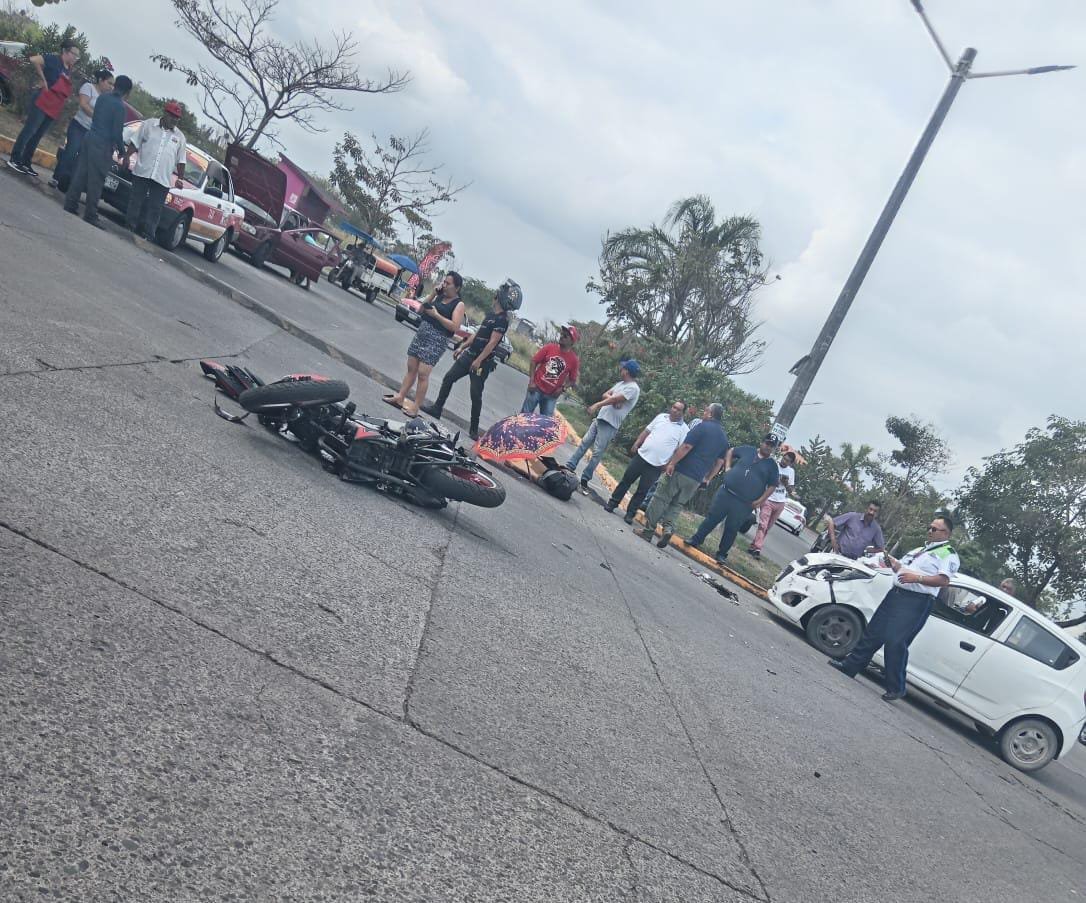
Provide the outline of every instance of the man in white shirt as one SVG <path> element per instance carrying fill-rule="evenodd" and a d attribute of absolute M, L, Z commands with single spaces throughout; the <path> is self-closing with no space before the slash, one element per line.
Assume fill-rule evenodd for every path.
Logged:
<path fill-rule="evenodd" d="M 852 678 L 869 664 L 875 652 L 884 647 L 885 678 L 887 691 L 881 697 L 888 702 L 900 699 L 906 695 L 906 672 L 909 646 L 924 626 L 939 592 L 959 570 L 961 561 L 949 542 L 953 524 L 949 516 L 937 515 L 928 528 L 928 543 L 906 554 L 899 560 L 883 553 L 884 564 L 895 573 L 893 585 L 879 605 L 856 647 L 843 659 L 830 659 L 828 664 Z"/>
<path fill-rule="evenodd" d="M 180 103 L 171 100 L 165 104 L 163 116 L 157 120 L 145 120 L 141 123 L 135 143 L 128 142 L 128 153 L 137 152 L 138 158 L 132 172 L 132 184 L 126 218 L 127 228 L 154 242 L 163 207 L 171 185 L 181 189 L 185 166 L 187 145 L 185 137 L 177 127 L 182 115 Z"/>
<path fill-rule="evenodd" d="M 754 540 L 746 551 L 754 557 L 759 558 L 768 532 L 780 517 L 789 496 L 794 496 L 796 453 L 789 451 L 781 456 L 779 467 L 779 481 L 777 487 L 759 509 L 758 526 Z"/>
<path fill-rule="evenodd" d="M 592 458 L 581 474 L 580 489 L 583 494 L 588 495 L 588 486 L 597 465 L 625 419 L 636 405 L 640 395 L 640 387 L 636 381 L 641 372 L 640 364 L 634 359 L 620 361 L 620 381 L 610 388 L 600 400 L 586 409 L 596 416 L 583 438 L 579 447 L 565 467 L 574 473 L 581 460 L 591 446 Z"/>
<path fill-rule="evenodd" d="M 683 420 L 685 412 L 685 402 L 675 401 L 667 412 L 657 415 L 640 434 L 632 447 L 631 461 L 611 496 L 604 506 L 607 513 L 614 511 L 634 482 L 638 482 L 637 489 L 627 507 L 626 524 L 632 524 L 636 513 L 649 488 L 654 484 L 674 452 L 684 440 L 689 429 Z"/>

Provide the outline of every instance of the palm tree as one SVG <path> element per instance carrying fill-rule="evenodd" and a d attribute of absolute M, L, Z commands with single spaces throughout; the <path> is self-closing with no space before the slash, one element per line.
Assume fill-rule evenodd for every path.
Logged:
<path fill-rule="evenodd" d="M 767 281 L 760 248 L 760 225 L 750 216 L 732 216 L 719 221 L 711 201 L 705 196 L 693 196 L 674 203 L 660 225 L 627 229 L 605 237 L 600 257 L 601 284 L 589 286 L 603 294 L 609 320 L 626 325 L 639 335 L 653 337 L 672 344 L 689 357 L 729 374 L 749 372 L 764 350 L 764 342 L 752 338 L 760 324 L 753 319 L 754 292 Z"/>
<path fill-rule="evenodd" d="M 843 442 L 840 447 L 840 460 L 842 464 L 842 468 L 839 474 L 839 479 L 848 485 L 851 491 L 856 491 L 861 481 L 863 472 L 867 472 L 875 462 L 874 453 L 874 448 L 863 442 L 857 449 L 849 442 Z"/>

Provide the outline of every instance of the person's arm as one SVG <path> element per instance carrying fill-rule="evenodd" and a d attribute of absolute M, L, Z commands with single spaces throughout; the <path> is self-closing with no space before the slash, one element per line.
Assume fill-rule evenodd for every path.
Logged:
<path fill-rule="evenodd" d="M 118 97 L 118 103 L 113 105 L 114 109 L 111 111 L 113 118 L 110 131 L 113 146 L 116 148 L 119 154 L 124 155 L 126 150 L 123 134 L 125 114 L 123 103 Z"/>
<path fill-rule="evenodd" d="M 471 369 L 480 370 L 482 365 L 491 354 L 493 350 L 500 342 L 505 332 L 492 331 L 491 335 L 487 344 L 482 351 L 476 358 Z"/>
<path fill-rule="evenodd" d="M 608 393 L 599 401 L 588 407 L 589 412 L 594 413 L 598 412 L 602 407 L 609 406 L 620 407 L 628 400 L 626 396 L 620 393 Z"/>
<path fill-rule="evenodd" d="M 918 584 L 930 587 L 943 587 L 949 585 L 950 578 L 947 574 L 942 572 L 932 575 L 926 575 L 913 571 L 903 569 L 899 561 L 890 559 L 894 562 L 891 566 L 898 575 L 897 580 L 902 584 Z"/>
<path fill-rule="evenodd" d="M 182 141 L 179 147 L 176 165 L 176 182 L 175 187 L 179 188 L 183 188 L 183 180 L 187 156 L 187 146 L 186 142 Z"/>
<path fill-rule="evenodd" d="M 773 492 L 775 488 L 775 485 L 769 485 L 765 490 L 761 496 L 750 504 L 753 510 L 759 510 L 761 507 Z"/>
<path fill-rule="evenodd" d="M 717 459 L 709 472 L 702 482 L 707 487 L 725 466 L 725 456 Z"/>
<path fill-rule="evenodd" d="M 692 450 L 693 445 L 689 443 L 683 443 L 676 449 L 668 463 L 665 467 L 665 473 L 670 476 L 675 472 L 675 466 Z"/>
<path fill-rule="evenodd" d="M 631 447 L 631 454 L 636 453 L 650 434 L 650 429 L 647 427 L 641 431 L 641 432 Z"/>
<path fill-rule="evenodd" d="M 33 66 L 37 73 L 40 89 L 47 90 L 49 86 L 44 73 L 44 55 L 37 54 L 29 57 L 29 61 Z"/>
<path fill-rule="evenodd" d="M 93 105 L 89 93 L 84 93 L 84 89 L 90 84 L 86 83 L 80 90 L 78 97 L 79 106 L 82 112 L 88 116 L 93 116 Z"/>
<path fill-rule="evenodd" d="M 734 449 L 730 447 L 727 451 L 724 460 L 723 468 L 725 471 L 730 470 L 732 466 L 733 456 L 733 451 Z"/>
<path fill-rule="evenodd" d="M 431 309 L 425 313 L 433 320 L 454 333 L 459 330 L 463 320 L 464 312 L 464 307 L 463 302 L 459 302 L 455 308 L 451 318 L 444 317 L 435 310 Z"/>

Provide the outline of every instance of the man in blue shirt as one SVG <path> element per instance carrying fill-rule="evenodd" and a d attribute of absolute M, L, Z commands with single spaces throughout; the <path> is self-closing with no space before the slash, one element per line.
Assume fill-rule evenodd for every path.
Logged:
<path fill-rule="evenodd" d="M 752 510 L 757 511 L 779 484 L 779 469 L 772 456 L 780 441 L 774 434 L 767 434 L 757 448 L 748 445 L 730 449 L 725 462 L 726 474 L 705 518 L 693 535 L 683 542 L 688 546 L 698 548 L 717 525 L 723 522 L 724 527 L 716 557 L 717 564 L 723 564 L 743 524 L 749 520 Z"/>
<path fill-rule="evenodd" d="M 663 524 L 663 533 L 657 544 L 664 549 L 669 543 L 674 531 L 674 518 L 700 487 L 707 486 L 724 464 L 729 447 L 729 441 L 722 424 L 723 406 L 713 402 L 704 413 L 704 419 L 688 432 L 682 443 L 671 456 L 646 512 L 646 527 L 634 533 L 650 542 L 655 538 L 657 524 Z"/>
<path fill-rule="evenodd" d="M 114 148 L 122 156 L 125 152 L 123 133 L 126 115 L 124 99 L 131 91 L 133 84 L 129 77 L 122 75 L 116 78 L 113 93 L 100 96 L 95 105 L 91 125 L 82 147 L 71 182 L 65 197 L 64 207 L 67 212 L 77 215 L 80 196 L 85 190 L 86 202 L 83 217 L 86 222 L 99 228 L 104 228 L 98 221 L 98 202 L 104 186 L 105 179 L 110 170 Z"/>
<path fill-rule="evenodd" d="M 8 166 L 18 172 L 36 177 L 37 173 L 32 166 L 33 157 L 39 142 L 61 112 L 72 88 L 71 70 L 80 57 L 79 47 L 74 40 L 68 39 L 61 44 L 60 53 L 37 54 L 29 57 L 29 62 L 36 71 L 37 83 L 35 92 L 31 97 L 26 120 L 12 148 Z"/>

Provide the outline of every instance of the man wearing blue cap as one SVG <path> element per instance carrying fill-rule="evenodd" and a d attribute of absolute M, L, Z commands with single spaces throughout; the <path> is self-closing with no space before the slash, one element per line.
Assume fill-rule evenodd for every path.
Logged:
<path fill-rule="evenodd" d="M 588 411 L 596 416 L 582 440 L 578 449 L 566 465 L 567 469 L 574 472 L 588 449 L 592 449 L 592 459 L 581 474 L 580 487 L 583 494 L 588 494 L 588 486 L 597 465 L 625 419 L 633 409 L 640 397 L 640 386 L 636 381 L 641 372 L 641 367 L 635 359 L 620 361 L 620 381 L 610 388 L 598 402 L 587 407 Z"/>

